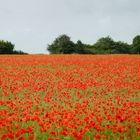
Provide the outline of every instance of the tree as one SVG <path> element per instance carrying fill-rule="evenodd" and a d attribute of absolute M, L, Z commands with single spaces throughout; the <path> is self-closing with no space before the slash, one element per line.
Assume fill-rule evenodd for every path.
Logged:
<path fill-rule="evenodd" d="M 82 54 L 86 53 L 85 52 L 84 48 L 85 46 L 79 39 L 75 45 L 75 53 Z"/>
<path fill-rule="evenodd" d="M 95 43 L 93 48 L 94 48 L 95 53 L 104 54 L 125 54 L 130 53 L 130 45 L 128 45 L 128 44 L 121 41 L 115 42 L 111 37 L 107 36 L 107 37 L 100 38 L 97 42 L 98 43 Z"/>
<path fill-rule="evenodd" d="M 14 49 L 14 44 L 13 44 L 10 42 L 2 40 L 0 40 L 0 54 L 12 54 Z"/>
<path fill-rule="evenodd" d="M 55 39 L 51 45 L 48 45 L 48 46 L 47 50 L 52 54 L 70 54 L 74 53 L 75 49 L 74 47 L 75 47 L 74 43 L 70 40 L 70 37 L 64 34 L 62 35 L 61 35 Z"/>
<path fill-rule="evenodd" d="M 20 50 L 13 50 L 13 54 L 20 55 L 27 55 L 29 53 L 26 53 Z"/>
<path fill-rule="evenodd" d="M 19 51 L 15 50 L 14 49 L 15 45 L 8 41 L 0 40 L 0 54 L 28 54 L 20 50 Z"/>
<path fill-rule="evenodd" d="M 96 50 L 96 53 L 104 54 L 107 53 L 111 53 L 111 51 L 114 47 L 114 42 L 112 38 L 108 36 L 107 37 L 103 37 L 98 40 L 94 45 L 94 49 Z"/>
<path fill-rule="evenodd" d="M 135 53 L 140 54 L 140 35 L 136 35 L 138 36 L 134 37 L 133 41 L 133 45 L 132 45 L 134 52 Z"/>
<path fill-rule="evenodd" d="M 128 44 L 121 41 L 117 41 L 119 42 L 115 42 L 114 46 L 114 50 L 116 53 L 123 54 L 129 54 L 130 52 L 130 45 L 128 45 Z"/>
<path fill-rule="evenodd" d="M 70 39 L 70 37 L 64 34 L 65 35 L 61 35 L 55 39 L 51 45 L 48 45 L 48 48 L 47 48 L 51 54 L 70 54 L 74 53 L 79 54 L 129 54 L 136 53 L 140 54 L 140 36 L 136 36 L 133 41 L 133 45 L 132 43 L 131 45 L 121 41 L 115 41 L 110 37 L 109 36 L 100 38 L 96 43 L 92 45 L 88 44 L 81 43 L 83 42 L 79 40 L 75 43 L 73 43 Z"/>

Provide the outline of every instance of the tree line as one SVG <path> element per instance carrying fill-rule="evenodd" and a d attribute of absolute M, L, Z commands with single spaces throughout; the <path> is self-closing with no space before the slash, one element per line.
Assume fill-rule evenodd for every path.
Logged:
<path fill-rule="evenodd" d="M 58 36 L 52 43 L 47 46 L 47 50 L 51 53 L 49 54 L 140 54 L 140 35 L 135 36 L 133 39 L 132 44 L 130 44 L 120 41 L 115 41 L 109 36 L 98 39 L 96 43 L 91 45 L 90 44 L 86 44 L 79 40 L 75 43 L 74 43 L 68 35 L 63 34 L 63 35 Z M 8 41 L 0 40 L 0 54 L 28 54 L 20 50 L 16 50 L 14 49 L 15 45 Z"/>
<path fill-rule="evenodd" d="M 15 45 L 8 41 L 0 40 L 0 54 L 28 54 L 20 50 L 15 50 L 14 47 L 15 49 Z"/>
<path fill-rule="evenodd" d="M 59 36 L 53 41 L 53 43 L 48 45 L 47 49 L 50 53 L 51 54 L 140 54 L 140 35 L 138 35 L 135 37 L 134 38 L 132 44 L 130 44 L 120 41 L 115 41 L 109 36 L 100 38 L 96 43 L 92 45 L 88 44 L 83 44 L 81 40 L 78 40 L 75 44 L 68 35 L 64 34 Z"/>

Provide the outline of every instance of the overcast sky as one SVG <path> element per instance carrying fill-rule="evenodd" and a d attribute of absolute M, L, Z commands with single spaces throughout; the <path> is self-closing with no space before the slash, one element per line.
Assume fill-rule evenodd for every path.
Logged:
<path fill-rule="evenodd" d="M 115 41 L 119 40 L 130 43 L 132 42 L 133 37 L 140 33 L 140 0 L 0 0 L 0 40 L 6 40 L 10 41 L 15 45 L 15 50 L 22 50 L 29 53 L 47 53 L 46 49 L 47 45 L 53 42 L 53 40 L 61 34 L 66 34 L 70 36 L 72 41 L 76 42 L 79 38 L 84 43 L 94 44 L 100 37 L 111 36 Z"/>

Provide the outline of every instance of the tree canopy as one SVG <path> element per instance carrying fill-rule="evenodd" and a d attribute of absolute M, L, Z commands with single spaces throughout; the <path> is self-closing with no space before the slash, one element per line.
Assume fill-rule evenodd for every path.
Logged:
<path fill-rule="evenodd" d="M 64 34 L 62 36 L 61 34 L 58 38 L 57 37 L 51 45 L 47 45 L 50 46 L 48 48 L 48 52 L 49 50 L 51 54 L 69 54 L 74 53 L 75 49 L 73 48 L 75 47 L 74 44 L 70 39 L 70 37 Z"/>
<path fill-rule="evenodd" d="M 15 44 L 11 44 L 13 43 L 7 41 L 1 40 L 0 43 L 0 54 L 12 54 L 13 53 L 14 45 Z"/>
<path fill-rule="evenodd" d="M 70 54 L 74 53 L 79 54 L 133 54 L 137 53 L 140 54 L 140 36 L 136 36 L 133 40 L 133 44 L 129 44 L 121 41 L 115 41 L 109 36 L 98 39 L 96 43 L 92 45 L 88 44 L 83 44 L 81 40 L 79 40 L 75 43 L 71 41 L 70 37 L 64 34 L 59 36 L 53 41 L 53 43 L 49 45 L 48 44 L 47 50 L 52 54 Z"/>
<path fill-rule="evenodd" d="M 0 40 L 0 54 L 26 54 L 28 53 L 24 53 L 24 52 L 20 50 L 18 51 L 19 50 L 14 50 L 15 45 L 8 41 Z"/>
<path fill-rule="evenodd" d="M 134 53 L 140 54 L 140 35 L 136 35 L 138 36 L 134 37 L 132 46 L 133 48 Z"/>

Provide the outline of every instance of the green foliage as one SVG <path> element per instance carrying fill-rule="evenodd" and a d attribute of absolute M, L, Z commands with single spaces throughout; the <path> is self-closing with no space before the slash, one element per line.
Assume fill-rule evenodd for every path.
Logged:
<path fill-rule="evenodd" d="M 84 48 L 85 46 L 79 39 L 75 45 L 75 52 L 79 54 L 83 54 L 85 52 Z"/>
<path fill-rule="evenodd" d="M 21 55 L 25 55 L 29 53 L 26 53 L 20 50 L 15 50 L 14 49 L 13 54 Z"/>
<path fill-rule="evenodd" d="M 64 34 L 65 35 L 60 35 L 59 37 L 55 39 L 53 43 L 50 45 L 48 45 L 48 52 L 49 50 L 51 54 L 70 54 L 74 53 L 75 48 L 74 50 L 75 45 L 74 44 L 70 39 L 70 37 Z"/>
<path fill-rule="evenodd" d="M 114 41 L 108 36 L 109 37 L 104 37 L 99 39 L 97 42 L 98 43 L 95 43 L 94 47 L 98 50 L 105 50 L 112 49 L 114 45 Z"/>
<path fill-rule="evenodd" d="M 120 41 L 116 42 L 110 37 L 108 36 L 109 37 L 104 37 L 99 39 L 97 42 L 98 43 L 95 43 L 94 47 L 97 54 L 125 54 L 129 53 L 129 45 L 126 43 Z"/>
<path fill-rule="evenodd" d="M 10 42 L 2 40 L 0 42 L 0 54 L 12 54 L 13 53 L 14 45 Z"/>
<path fill-rule="evenodd" d="M 118 42 L 114 42 L 114 46 L 113 51 L 115 51 L 120 54 L 129 54 L 130 52 L 130 45 L 129 45 L 126 43 L 119 41 Z"/>
<path fill-rule="evenodd" d="M 57 38 L 56 38 L 52 44 L 48 46 L 47 50 L 52 54 L 73 54 L 71 53 L 78 54 L 131 54 L 135 53 L 140 54 L 140 36 L 136 36 L 133 41 L 133 43 L 134 44 L 130 45 L 124 42 L 120 41 L 115 41 L 110 37 L 109 36 L 100 38 L 95 44 L 91 45 L 87 44 L 83 44 L 82 41 L 79 40 L 75 43 L 74 43 L 71 41 L 69 36 L 65 35 L 61 35 Z"/>
<path fill-rule="evenodd" d="M 0 40 L 0 54 L 26 54 L 28 53 L 24 53 L 23 51 L 20 51 L 14 50 L 15 45 L 8 41 Z"/>
<path fill-rule="evenodd" d="M 138 36 L 134 37 L 132 47 L 133 52 L 139 54 L 140 54 L 140 35 L 136 35 Z"/>

